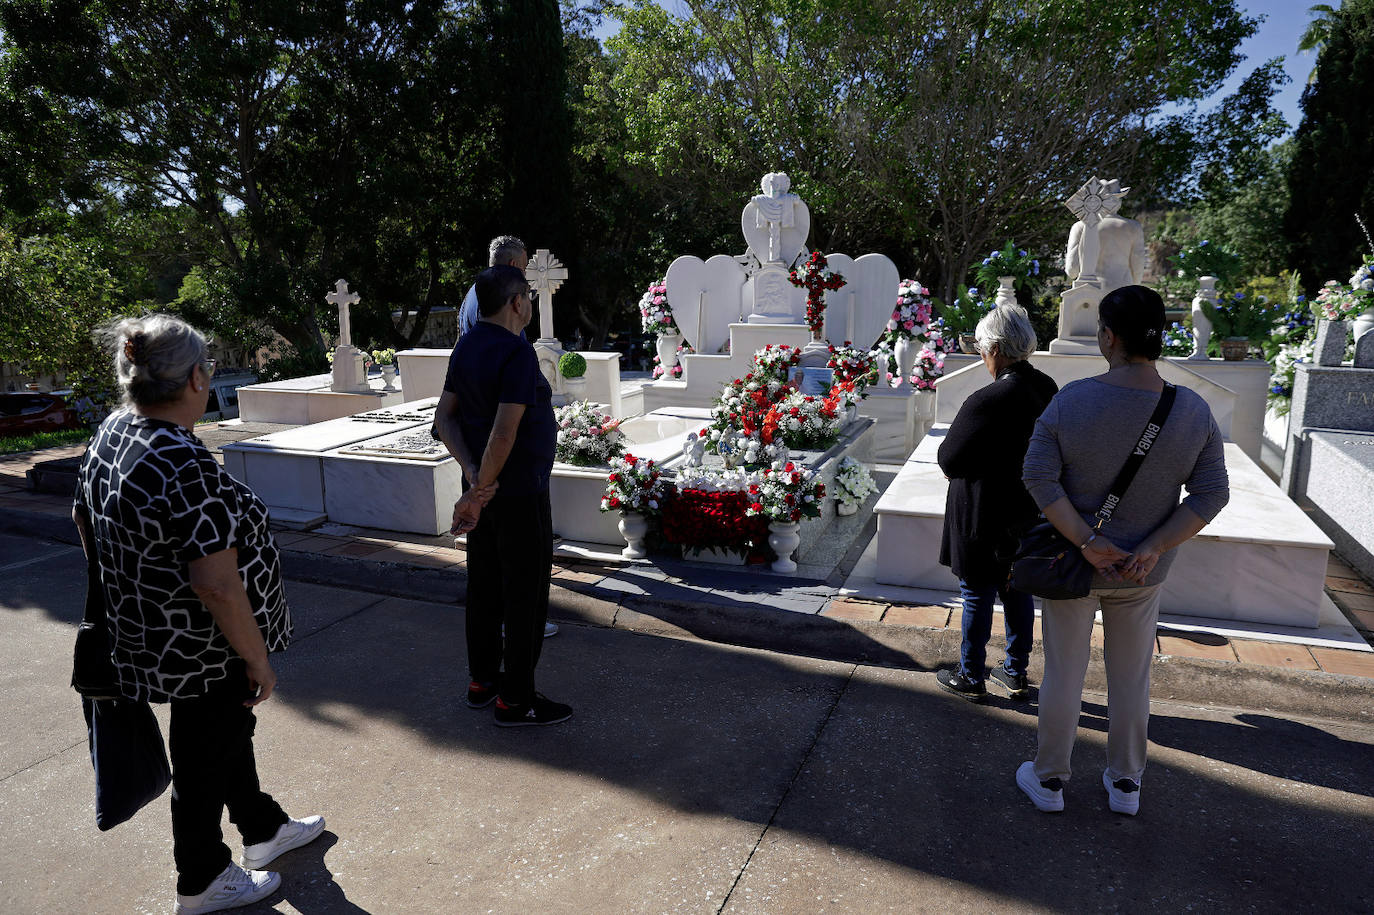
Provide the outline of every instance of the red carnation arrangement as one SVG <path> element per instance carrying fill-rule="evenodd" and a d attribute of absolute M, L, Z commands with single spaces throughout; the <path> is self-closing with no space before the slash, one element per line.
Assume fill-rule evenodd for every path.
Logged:
<path fill-rule="evenodd" d="M 825 291 L 837 290 L 848 283 L 842 275 L 829 270 L 827 258 L 818 251 L 813 251 L 806 262 L 801 274 L 794 268 L 789 273 L 789 280 L 794 286 L 807 288 L 806 322 L 814 338 L 819 339 L 823 329 L 825 305 L 824 296 Z"/>

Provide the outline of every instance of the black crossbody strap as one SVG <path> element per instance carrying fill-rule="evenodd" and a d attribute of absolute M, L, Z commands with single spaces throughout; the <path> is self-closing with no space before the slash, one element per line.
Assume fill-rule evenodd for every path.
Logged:
<path fill-rule="evenodd" d="M 1111 487 L 1108 495 L 1096 513 L 1098 521 L 1095 527 L 1099 529 L 1110 520 L 1121 499 L 1130 485 L 1161 430 L 1170 412 L 1176 397 L 1177 387 L 1166 381 L 1157 405 L 1139 437 L 1136 445 Z"/>

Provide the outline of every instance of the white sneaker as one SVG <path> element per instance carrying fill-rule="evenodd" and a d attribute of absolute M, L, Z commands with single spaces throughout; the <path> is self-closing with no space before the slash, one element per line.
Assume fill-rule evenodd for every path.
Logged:
<path fill-rule="evenodd" d="M 559 626 L 557 624 L 550 622 L 545 622 L 543 638 L 548 638 L 557 634 L 559 630 Z"/>
<path fill-rule="evenodd" d="M 276 835 L 270 840 L 245 846 L 241 860 L 244 867 L 257 868 L 264 866 L 285 852 L 305 845 L 313 841 L 325 829 L 325 821 L 321 816 L 315 815 L 298 820 L 290 819 L 280 827 Z"/>
<path fill-rule="evenodd" d="M 1061 781 L 1056 778 L 1047 783 L 1042 783 L 1035 774 L 1033 761 L 1025 761 L 1016 770 L 1016 784 L 1032 801 L 1038 810 L 1045 812 L 1061 812 L 1065 808 Z"/>
<path fill-rule="evenodd" d="M 175 915 L 198 915 L 248 905 L 266 898 L 276 891 L 281 881 L 280 875 L 274 872 L 247 870 L 231 863 L 210 885 L 205 891 L 192 896 L 176 895 Z"/>
<path fill-rule="evenodd" d="M 1140 798 L 1140 785 L 1131 778 L 1122 778 L 1113 783 L 1104 769 L 1102 780 L 1104 787 L 1108 792 L 1110 809 L 1114 812 L 1133 816 L 1138 813 Z"/>

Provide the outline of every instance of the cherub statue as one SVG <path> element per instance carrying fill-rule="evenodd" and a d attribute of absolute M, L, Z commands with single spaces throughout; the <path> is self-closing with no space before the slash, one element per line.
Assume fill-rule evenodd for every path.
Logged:
<path fill-rule="evenodd" d="M 682 453 L 685 459 L 685 467 L 701 467 L 704 462 L 704 443 L 695 432 L 688 434 L 682 446 Z"/>

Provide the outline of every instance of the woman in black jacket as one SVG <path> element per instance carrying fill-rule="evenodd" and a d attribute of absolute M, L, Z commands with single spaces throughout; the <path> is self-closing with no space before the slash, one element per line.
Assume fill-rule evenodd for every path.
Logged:
<path fill-rule="evenodd" d="M 990 675 L 1014 700 L 1029 697 L 1026 674 L 1033 638 L 1034 612 L 1032 596 L 1010 588 L 1006 580 L 1018 533 L 1035 519 L 1038 510 L 1021 482 L 1022 462 L 1037 418 L 1058 390 L 1053 380 L 1026 362 L 1038 342 L 1025 310 L 1017 305 L 996 306 L 976 327 L 976 340 L 982 360 L 995 381 L 966 398 L 938 451 L 938 463 L 949 481 L 940 558 L 959 577 L 963 602 L 962 639 L 959 667 L 936 674 L 941 687 L 975 702 L 985 699 L 984 669 L 995 599 L 1002 598 L 1006 630 L 1006 658 Z"/>

